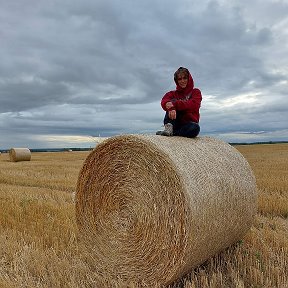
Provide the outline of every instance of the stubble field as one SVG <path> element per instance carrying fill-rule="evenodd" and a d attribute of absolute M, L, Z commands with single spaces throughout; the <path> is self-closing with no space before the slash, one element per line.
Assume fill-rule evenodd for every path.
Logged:
<path fill-rule="evenodd" d="M 75 209 L 73 200 L 79 171 L 89 152 L 40 152 L 32 154 L 31 161 L 13 163 L 9 161 L 8 154 L 2 153 L 0 157 L 0 287 L 6 288 L 17 287 L 105 287 L 105 280 L 95 273 L 93 269 L 93 264 L 89 263 L 79 244 L 75 215 Z M 258 189 L 258 213 L 252 228 L 241 241 L 208 261 L 169 287 L 222 287 L 276 287 L 283 288 L 288 287 L 288 144 L 235 145 L 249 162 L 256 177 Z"/>

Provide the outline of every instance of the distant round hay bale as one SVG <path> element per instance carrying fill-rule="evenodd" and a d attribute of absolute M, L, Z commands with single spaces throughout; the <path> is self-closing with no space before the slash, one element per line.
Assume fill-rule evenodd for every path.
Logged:
<path fill-rule="evenodd" d="M 167 137 L 147 135 L 125 135 L 110 138 L 97 146 L 87 157 L 79 174 L 76 192 L 76 218 L 82 240 L 90 250 L 96 268 L 101 275 L 112 282 L 123 281 L 138 283 L 144 283 L 149 287 L 167 285 L 185 274 L 214 255 L 241 239 L 251 226 L 257 209 L 257 195 L 255 178 L 247 161 L 235 148 L 225 142 L 208 137 L 198 137 L 194 139 L 179 137 Z"/>
<path fill-rule="evenodd" d="M 27 148 L 11 148 L 9 151 L 9 155 L 10 161 L 14 162 L 23 161 L 30 161 L 31 159 L 31 151 Z"/>

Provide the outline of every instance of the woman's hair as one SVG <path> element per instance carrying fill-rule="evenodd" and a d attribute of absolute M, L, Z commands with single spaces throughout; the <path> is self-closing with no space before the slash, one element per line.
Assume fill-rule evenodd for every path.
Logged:
<path fill-rule="evenodd" d="M 178 76 L 178 75 L 183 74 L 187 76 L 187 77 L 189 76 L 189 72 L 187 68 L 181 67 L 177 68 L 179 69 L 174 73 L 174 80 L 177 84 Z"/>

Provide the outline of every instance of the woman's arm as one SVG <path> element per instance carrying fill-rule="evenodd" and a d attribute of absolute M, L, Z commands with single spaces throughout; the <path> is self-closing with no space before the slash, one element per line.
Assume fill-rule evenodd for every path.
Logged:
<path fill-rule="evenodd" d="M 174 104 L 174 91 L 170 91 L 166 93 L 163 97 L 161 101 L 161 105 L 163 109 L 163 110 L 168 111 L 175 109 Z"/>
<path fill-rule="evenodd" d="M 201 105 L 202 97 L 201 91 L 197 88 L 193 89 L 190 99 L 186 100 L 176 100 L 173 104 L 176 110 L 182 111 L 185 110 L 196 111 L 194 112 L 199 111 Z"/>

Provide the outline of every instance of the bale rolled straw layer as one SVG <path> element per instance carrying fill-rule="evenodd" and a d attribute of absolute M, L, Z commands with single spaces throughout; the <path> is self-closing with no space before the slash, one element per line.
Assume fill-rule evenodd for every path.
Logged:
<path fill-rule="evenodd" d="M 23 161 L 30 161 L 31 159 L 31 151 L 27 148 L 11 148 L 9 151 L 9 155 L 10 161 L 14 162 Z"/>
<path fill-rule="evenodd" d="M 254 176 L 246 160 L 235 148 L 222 141 L 207 137 L 191 139 L 180 137 L 166 137 L 147 135 L 124 135 L 110 138 L 96 147 L 86 159 L 79 175 L 76 193 L 76 216 L 80 234 L 89 250 L 99 274 L 113 281 L 124 281 L 136 283 L 143 283 L 151 287 L 169 284 L 209 258 L 239 240 L 250 229 L 256 210 L 256 185 Z"/>

